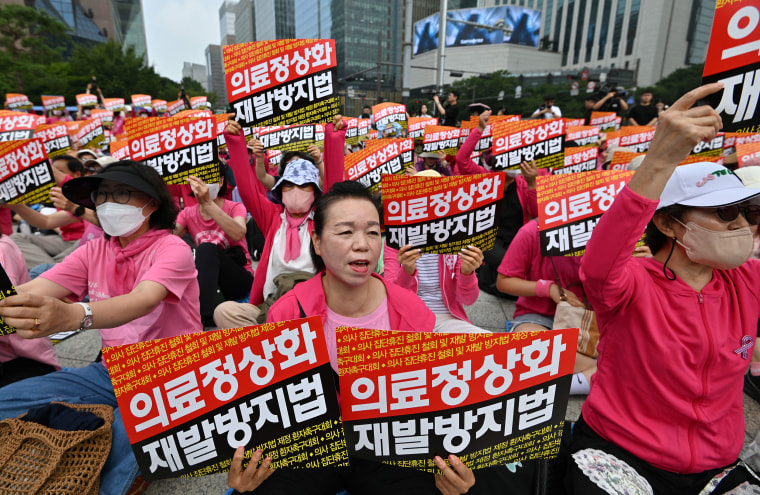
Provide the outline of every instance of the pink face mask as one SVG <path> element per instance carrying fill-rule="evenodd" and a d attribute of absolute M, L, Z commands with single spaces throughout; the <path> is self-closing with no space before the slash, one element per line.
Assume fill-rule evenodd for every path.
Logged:
<path fill-rule="evenodd" d="M 287 191 L 282 190 L 282 202 L 288 213 L 299 215 L 304 214 L 309 212 L 314 202 L 314 191 L 306 191 L 298 187 L 294 187 Z"/>

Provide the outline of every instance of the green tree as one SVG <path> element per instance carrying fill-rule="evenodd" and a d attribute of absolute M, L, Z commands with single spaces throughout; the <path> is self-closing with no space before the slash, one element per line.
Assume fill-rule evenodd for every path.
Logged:
<path fill-rule="evenodd" d="M 671 104 L 687 92 L 701 85 L 703 69 L 705 65 L 701 64 L 678 69 L 658 82 L 651 88 L 656 99 L 662 99 L 667 105 Z"/>
<path fill-rule="evenodd" d="M 6 91 L 24 92 L 31 79 L 47 79 L 46 69 L 52 63 L 61 60 L 62 41 L 67 30 L 66 26 L 43 12 L 30 7 L 11 5 L 0 5 L 0 63 L 4 67 L 3 75 L 0 79 L 0 86 Z"/>

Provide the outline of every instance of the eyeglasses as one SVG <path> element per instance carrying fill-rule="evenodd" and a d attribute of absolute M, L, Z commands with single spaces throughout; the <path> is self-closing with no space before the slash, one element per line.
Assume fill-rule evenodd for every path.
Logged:
<path fill-rule="evenodd" d="M 108 196 L 111 196 L 113 202 L 120 204 L 125 204 L 130 201 L 132 194 L 140 192 L 127 189 L 118 189 L 112 192 L 99 190 L 91 192 L 91 199 L 96 205 L 100 205 L 104 203 L 108 200 Z"/>
<path fill-rule="evenodd" d="M 727 222 L 734 221 L 738 216 L 741 211 L 749 224 L 756 225 L 760 224 L 760 206 L 755 205 L 743 206 L 734 204 L 729 206 L 719 207 L 715 208 L 720 219 Z"/>

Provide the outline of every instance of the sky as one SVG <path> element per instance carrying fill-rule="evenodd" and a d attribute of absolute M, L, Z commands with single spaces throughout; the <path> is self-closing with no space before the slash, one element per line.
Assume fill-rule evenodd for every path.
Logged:
<path fill-rule="evenodd" d="M 220 36 L 218 10 L 222 2 L 221 0 L 142 0 L 149 62 L 159 74 L 176 81 L 181 81 L 183 63 L 187 61 L 205 65 L 205 48 L 210 44 L 219 44 Z"/>

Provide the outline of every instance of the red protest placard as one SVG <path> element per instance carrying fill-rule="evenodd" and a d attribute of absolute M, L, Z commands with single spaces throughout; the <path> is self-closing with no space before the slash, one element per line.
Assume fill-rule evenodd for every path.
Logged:
<path fill-rule="evenodd" d="M 45 152 L 45 147 L 40 139 L 23 140 L 0 142 L 0 204 L 30 204 L 43 203 L 49 201 L 49 191 L 55 184 L 51 165 Z"/>
<path fill-rule="evenodd" d="M 611 132 L 616 130 L 617 122 L 616 123 L 617 116 L 615 112 L 592 112 L 590 121 L 590 125 L 595 126 L 599 128 L 601 132 Z"/>
<path fill-rule="evenodd" d="M 26 95 L 22 94 L 11 93 L 7 93 L 5 103 L 6 108 L 11 111 L 26 111 L 32 109 L 32 103 Z"/>
<path fill-rule="evenodd" d="M 45 123 L 45 118 L 37 115 L 18 112 L 7 110 L 0 110 L 0 142 L 6 141 L 30 139 L 34 133 L 34 128 Z"/>
<path fill-rule="evenodd" d="M 206 109 L 207 100 L 207 96 L 196 96 L 190 98 L 191 109 Z"/>
<path fill-rule="evenodd" d="M 614 150 L 612 159 L 609 165 L 609 170 L 626 170 L 628 166 L 634 158 L 644 155 L 644 153 L 640 153 L 618 150 Z"/>
<path fill-rule="evenodd" d="M 423 137 L 425 127 L 429 125 L 437 125 L 439 121 L 435 118 L 423 117 L 410 117 L 408 124 L 407 137 L 413 138 L 417 141 L 421 141 Z"/>
<path fill-rule="evenodd" d="M 565 149 L 564 163 L 564 167 L 552 169 L 552 174 L 565 174 L 591 171 L 596 170 L 598 155 L 598 147 L 594 146 L 587 146 L 585 147 L 574 147 Z"/>
<path fill-rule="evenodd" d="M 630 148 L 633 152 L 642 153 L 647 152 L 655 133 L 655 127 L 643 126 L 628 126 L 620 129 L 620 130 L 607 133 L 607 146 L 617 146 Z"/>
<path fill-rule="evenodd" d="M 520 115 L 494 115 L 489 118 L 488 124 L 482 132 L 479 140 L 475 147 L 475 152 L 481 152 L 490 149 L 492 146 L 492 127 L 500 122 L 517 122 L 521 120 Z M 463 121 L 462 124 L 468 123 L 466 132 L 462 131 L 465 135 L 465 139 L 469 134 L 469 129 L 477 129 L 479 124 L 479 117 L 472 115 L 469 121 Z M 460 146 L 466 140 L 462 140 L 460 135 Z"/>
<path fill-rule="evenodd" d="M 228 99 L 236 114 L 235 119 L 244 126 L 263 126 L 331 122 L 338 112 L 337 81 L 337 63 L 334 40 L 310 40 L 282 39 L 284 40 L 262 41 L 223 46 L 223 52 Z"/>
<path fill-rule="evenodd" d="M 739 144 L 745 144 L 755 142 L 760 142 L 760 133 L 725 133 L 724 138 L 724 150 L 734 147 Z"/>
<path fill-rule="evenodd" d="M 93 109 L 91 112 L 92 119 L 100 119 L 103 125 L 106 129 L 110 129 L 113 123 L 114 113 L 113 111 L 105 109 Z"/>
<path fill-rule="evenodd" d="M 413 167 L 413 157 L 414 141 L 411 137 L 402 139 L 383 139 L 368 141 L 365 149 L 346 155 L 344 165 L 348 179 L 362 183 L 368 190 L 377 191 L 381 186 L 381 175 L 386 174 L 404 174 L 407 169 Z"/>
<path fill-rule="evenodd" d="M 736 151 L 738 159 L 738 166 L 740 167 L 760 165 L 760 142 L 752 142 L 754 143 L 740 144 L 736 146 Z"/>
<path fill-rule="evenodd" d="M 168 116 L 174 116 L 183 110 L 185 110 L 185 102 L 181 99 L 180 99 L 167 103 L 167 112 L 166 112 Z"/>
<path fill-rule="evenodd" d="M 175 116 L 170 118 L 149 117 L 126 120 L 125 127 L 130 145 L 130 156 L 132 160 L 142 161 L 155 169 L 167 184 L 184 184 L 188 176 L 193 175 L 207 183 L 218 183 L 220 179 L 218 167 L 218 152 L 216 136 L 216 123 L 212 117 L 195 118 Z"/>
<path fill-rule="evenodd" d="M 299 467 L 312 468 L 346 464 L 347 457 L 334 382 L 320 317 L 311 318 L 240 328 L 197 333 L 103 349 L 103 359 L 108 368 L 125 428 L 143 476 L 149 480 L 203 475 L 228 471 L 235 448 L 245 446 L 247 459 L 258 448 L 271 458 L 273 468 Z"/>
<path fill-rule="evenodd" d="M 397 250 L 408 243 L 426 253 L 456 254 L 469 245 L 475 245 L 485 252 L 493 248 L 498 228 L 497 221 L 503 195 L 505 177 L 503 173 L 445 177 L 383 176 L 382 181 L 384 221 L 387 245 Z"/>
<path fill-rule="evenodd" d="M 0 263 L 0 300 L 17 294 L 16 290 L 3 267 Z M 3 316 L 0 316 L 0 336 L 9 335 L 16 332 L 16 329 L 5 323 Z"/>
<path fill-rule="evenodd" d="M 351 456 L 431 472 L 438 471 L 433 462 L 434 456 L 457 455 L 472 470 L 556 455 L 559 447 L 577 346 L 578 329 L 499 334 L 448 334 L 401 332 L 340 327 L 336 330 L 342 407 L 346 441 Z"/>
<path fill-rule="evenodd" d="M 757 80 L 760 68 L 760 4 L 755 0 L 719 0 L 716 5 L 711 34 L 707 52 L 703 74 L 703 83 L 721 82 L 725 85 L 722 90 L 707 99 L 721 116 L 725 132 L 760 132 L 760 115 L 757 111 Z"/>
<path fill-rule="evenodd" d="M 537 177 L 537 195 L 539 214 L 539 226 L 541 242 L 541 252 L 543 256 L 581 256 L 585 251 L 585 247 L 599 218 L 610 207 L 616 196 L 633 175 L 634 171 L 594 171 L 580 174 L 541 176 Z"/>
<path fill-rule="evenodd" d="M 62 123 L 57 123 L 37 126 L 34 131 L 34 137 L 41 139 L 45 148 L 48 157 L 53 158 L 64 155 L 72 149 L 72 142 L 66 125 Z"/>
<path fill-rule="evenodd" d="M 714 157 L 721 156 L 723 151 L 725 134 L 720 133 L 709 142 L 704 142 L 700 141 L 692 150 L 690 154 L 693 155 L 705 157 L 712 156 Z"/>
<path fill-rule="evenodd" d="M 132 94 L 131 97 L 132 106 L 138 108 L 142 108 L 151 111 L 152 109 L 152 98 L 150 95 L 138 94 Z"/>
<path fill-rule="evenodd" d="M 105 137 L 104 128 L 102 122 L 99 118 L 93 118 L 83 122 L 78 128 L 73 139 L 77 142 L 80 149 L 87 148 L 94 149 L 98 148 L 103 144 Z"/>
<path fill-rule="evenodd" d="M 96 95 L 92 94 L 85 93 L 83 94 L 77 94 L 76 97 L 77 105 L 84 107 L 97 105 L 98 99 Z"/>
<path fill-rule="evenodd" d="M 166 100 L 158 99 L 153 99 L 151 103 L 151 104 L 153 108 L 157 113 L 157 114 L 162 115 L 167 112 L 167 102 Z"/>
<path fill-rule="evenodd" d="M 520 162 L 534 160 L 538 168 L 549 168 L 562 167 L 564 162 L 564 139 L 566 131 L 563 119 L 539 119 L 514 122 L 500 122 L 493 124 L 493 131 L 492 150 L 494 158 L 494 168 L 520 170 Z"/>
<path fill-rule="evenodd" d="M 45 112 L 65 108 L 65 100 L 63 96 L 41 95 L 42 106 Z"/>
<path fill-rule="evenodd" d="M 568 127 L 574 127 L 585 126 L 585 119 L 583 118 L 573 119 L 565 118 L 567 128 Z"/>
<path fill-rule="evenodd" d="M 592 145 L 596 145 L 599 139 L 600 133 L 599 127 L 593 126 L 568 126 L 565 141 L 565 147 L 579 147 Z"/>
<path fill-rule="evenodd" d="M 396 130 L 396 137 L 400 136 L 404 129 L 408 128 L 406 109 L 406 105 L 390 102 L 385 102 L 372 106 L 374 124 L 378 131 L 383 131 L 385 135 L 392 129 Z"/>
<path fill-rule="evenodd" d="M 124 111 L 125 107 L 125 102 L 123 98 L 107 98 L 103 100 L 105 109 L 115 112 L 119 112 Z"/>
<path fill-rule="evenodd" d="M 434 152 L 443 151 L 450 156 L 456 156 L 459 145 L 460 129 L 455 127 L 433 125 L 429 125 L 424 128 L 423 142 L 423 152 Z"/>
<path fill-rule="evenodd" d="M 291 151 L 306 151 L 311 144 L 319 143 L 324 141 L 324 126 L 321 124 L 307 124 L 303 125 L 279 126 L 258 127 L 258 137 L 265 149 L 276 149 L 284 152 Z"/>
<path fill-rule="evenodd" d="M 116 139 L 118 140 L 113 140 L 109 143 L 109 147 L 110 153 L 113 158 L 117 160 L 125 160 L 130 159 L 129 147 L 129 143 L 128 139 Z"/>
<path fill-rule="evenodd" d="M 700 156 L 690 155 L 684 160 L 677 165 L 679 166 L 684 165 L 692 163 L 705 162 L 709 162 L 716 163 L 722 166 L 724 165 L 724 156 L 708 156 L 704 157 Z"/>

